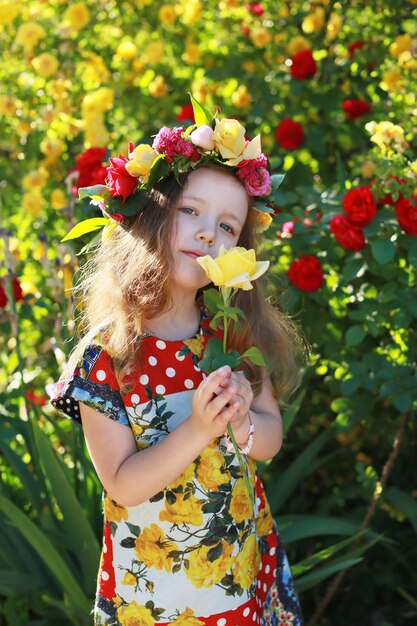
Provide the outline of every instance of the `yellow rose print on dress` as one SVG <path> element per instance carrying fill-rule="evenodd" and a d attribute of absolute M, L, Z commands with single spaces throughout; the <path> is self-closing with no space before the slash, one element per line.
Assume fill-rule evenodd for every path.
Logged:
<path fill-rule="evenodd" d="M 241 247 L 233 247 L 228 250 L 221 244 L 219 251 L 219 255 L 214 259 L 208 255 L 197 258 L 196 260 L 203 269 L 208 277 L 216 286 L 221 287 L 237 289 L 250 290 L 253 288 L 251 282 L 258 278 L 267 271 L 269 265 L 269 261 L 257 262 L 255 252 L 253 249 L 248 250 Z"/>
<path fill-rule="evenodd" d="M 176 626 L 204 626 L 204 622 L 195 617 L 194 613 L 191 609 L 187 607 L 172 623 Z"/>
<path fill-rule="evenodd" d="M 182 341 L 189 349 L 192 353 L 199 357 L 200 357 L 203 351 L 204 345 L 204 336 L 200 334 L 197 338 L 193 338 L 186 340 Z"/>
<path fill-rule="evenodd" d="M 185 487 L 187 483 L 191 483 L 195 476 L 195 463 L 191 463 L 177 479 L 168 485 L 167 489 L 172 490 L 177 489 L 181 484 Z"/>
<path fill-rule="evenodd" d="M 254 581 L 259 570 L 260 558 L 260 554 L 257 545 L 257 541 L 255 535 L 250 535 L 246 541 L 242 549 L 235 559 L 232 571 L 235 582 L 240 585 L 244 589 L 248 589 Z"/>
<path fill-rule="evenodd" d="M 248 496 L 245 482 L 243 478 L 237 480 L 233 489 L 232 494 L 229 511 L 236 523 L 239 523 L 250 518 L 252 514 L 252 506 Z"/>
<path fill-rule="evenodd" d="M 172 504 L 165 500 L 165 507 L 159 514 L 159 519 L 176 525 L 187 524 L 198 526 L 203 524 L 202 506 L 204 501 L 195 499 L 197 498 L 193 494 L 186 498 L 184 497 L 189 494 L 176 494 L 176 501 Z"/>
<path fill-rule="evenodd" d="M 213 546 L 202 546 L 198 549 L 192 552 L 189 559 L 189 567 L 185 570 L 187 576 L 195 587 L 199 588 L 203 587 L 210 587 L 220 582 L 231 566 L 233 561 L 232 556 L 233 546 L 224 541 L 222 541 L 217 545 L 221 546 L 222 551 L 219 557 L 212 561 L 209 560 L 208 555 L 209 551 L 213 549 Z"/>
<path fill-rule="evenodd" d="M 115 522 L 119 523 L 123 520 L 128 520 L 128 514 L 127 509 L 123 506 L 119 505 L 108 496 L 104 500 L 103 506 L 104 510 L 104 517 L 106 522 Z"/>
<path fill-rule="evenodd" d="M 272 515 L 269 508 L 269 504 L 266 504 L 265 508 L 259 511 L 258 517 L 256 521 L 256 531 L 259 537 L 262 537 L 268 534 L 272 531 L 274 524 Z"/>
<path fill-rule="evenodd" d="M 118 620 L 122 626 L 154 626 L 155 621 L 149 609 L 143 605 L 139 605 L 135 600 L 126 605 L 122 606 L 117 610 L 117 616 Z"/>
<path fill-rule="evenodd" d="M 218 490 L 219 486 L 229 482 L 231 477 L 229 471 L 227 471 L 224 456 L 219 452 L 210 447 L 209 447 L 204 450 L 200 456 L 197 472 L 197 477 L 202 486 L 210 491 L 214 491 Z"/>
<path fill-rule="evenodd" d="M 137 581 L 136 577 L 135 576 L 132 572 L 126 572 L 122 581 L 122 585 L 135 585 Z"/>
<path fill-rule="evenodd" d="M 167 539 L 163 531 L 157 525 L 152 523 L 149 528 L 145 528 L 135 542 L 135 552 L 138 557 L 147 567 L 159 570 L 165 569 L 168 573 L 171 571 L 173 558 L 169 556 L 169 552 L 179 549 L 175 543 Z"/>

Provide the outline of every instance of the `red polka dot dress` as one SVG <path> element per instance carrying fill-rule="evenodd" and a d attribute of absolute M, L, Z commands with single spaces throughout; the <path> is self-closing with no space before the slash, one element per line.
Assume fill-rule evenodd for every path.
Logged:
<path fill-rule="evenodd" d="M 130 507 L 121 506 L 104 494 L 104 521 L 102 550 L 93 620 L 96 625 L 146 626 L 174 624 L 178 626 L 243 626 L 274 624 L 299 626 L 302 622 L 299 607 L 285 553 L 274 525 L 254 460 L 244 457 L 251 483 L 256 495 L 255 511 L 250 502 L 237 458 L 227 451 L 223 437 L 213 441 L 176 480 L 144 503 Z M 144 336 L 141 345 L 142 362 L 140 370 L 127 373 L 129 391 L 122 394 L 116 379 L 110 356 L 100 344 L 100 335 L 87 347 L 76 368 L 63 374 L 57 386 L 52 403 L 57 409 L 79 423 L 79 401 L 101 412 L 104 419 L 113 419 L 131 429 L 139 451 L 157 444 L 190 415 L 192 396 L 205 374 L 197 367 L 210 331 L 208 317 L 203 312 L 200 328 L 195 337 L 184 341 L 165 341 L 153 336 Z"/>

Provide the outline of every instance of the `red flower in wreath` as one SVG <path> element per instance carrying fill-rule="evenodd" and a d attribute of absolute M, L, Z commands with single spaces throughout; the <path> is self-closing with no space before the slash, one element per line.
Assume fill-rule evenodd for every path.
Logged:
<path fill-rule="evenodd" d="M 107 173 L 107 169 L 102 164 L 106 157 L 108 151 L 104 148 L 98 147 L 92 147 L 87 150 L 77 157 L 75 171 L 79 172 L 77 187 L 82 187 L 100 184 L 105 184 L 105 180 Z"/>
<path fill-rule="evenodd" d="M 362 228 L 368 224 L 375 216 L 377 211 L 374 197 L 371 191 L 368 187 L 363 186 L 351 189 L 345 194 L 342 205 L 344 210 L 348 217 L 349 222 L 354 226 Z"/>
<path fill-rule="evenodd" d="M 107 175 L 106 182 L 110 190 L 111 197 L 119 196 L 123 196 L 123 201 L 134 192 L 138 184 L 138 178 L 130 175 L 127 171 L 125 166 L 128 161 L 129 160 L 120 154 L 118 158 L 110 158 L 111 165 L 107 168 Z"/>
<path fill-rule="evenodd" d="M 294 150 L 300 147 L 304 139 L 304 133 L 303 126 L 299 123 L 290 118 L 284 118 L 278 125 L 275 131 L 275 137 L 281 148 L 288 150 Z"/>
<path fill-rule="evenodd" d="M 290 67 L 290 71 L 293 78 L 297 80 L 303 80 L 311 78 L 314 76 L 317 70 L 317 65 L 313 57 L 312 51 L 310 49 L 306 49 L 300 51 L 292 57 L 292 63 Z"/>
<path fill-rule="evenodd" d="M 340 214 L 332 218 L 329 224 L 330 230 L 334 235 L 339 244 L 345 249 L 349 250 L 358 251 L 364 248 L 366 244 L 366 240 L 362 230 L 358 227 L 353 225 L 344 215 Z"/>
<path fill-rule="evenodd" d="M 366 114 L 371 112 L 371 106 L 364 100 L 360 98 L 356 99 L 349 99 L 343 102 L 342 108 L 346 115 L 349 119 L 354 120 L 360 118 Z"/>
<path fill-rule="evenodd" d="M 410 198 L 403 198 L 397 202 L 395 210 L 399 224 L 406 234 L 413 236 L 417 236 L 417 196 Z"/>
<path fill-rule="evenodd" d="M 298 289 L 309 292 L 319 289 L 322 285 L 324 281 L 323 273 L 320 261 L 315 257 L 311 255 L 302 255 L 299 259 L 294 261 L 291 265 L 288 271 L 288 277 L 290 280 Z"/>

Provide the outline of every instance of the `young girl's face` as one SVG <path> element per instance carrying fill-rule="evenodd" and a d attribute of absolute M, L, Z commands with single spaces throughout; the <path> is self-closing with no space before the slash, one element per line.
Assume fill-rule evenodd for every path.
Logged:
<path fill-rule="evenodd" d="M 174 263 L 171 280 L 174 290 L 195 292 L 210 282 L 196 260 L 198 256 L 209 254 L 212 258 L 217 257 L 221 244 L 227 249 L 237 244 L 248 213 L 249 200 L 246 191 L 237 179 L 215 168 L 200 168 L 189 175 L 182 194 L 176 206 L 171 244 Z"/>

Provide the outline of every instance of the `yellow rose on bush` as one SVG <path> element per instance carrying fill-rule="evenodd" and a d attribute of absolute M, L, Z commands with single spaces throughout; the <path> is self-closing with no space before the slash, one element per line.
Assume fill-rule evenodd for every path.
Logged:
<path fill-rule="evenodd" d="M 153 64 L 157 64 L 161 62 L 163 58 L 165 51 L 165 47 L 162 41 L 152 41 L 147 47 L 145 54 L 147 59 L 149 63 Z"/>
<path fill-rule="evenodd" d="M 203 269 L 208 277 L 216 286 L 221 287 L 248 290 L 253 288 L 251 282 L 259 277 L 266 272 L 269 266 L 269 261 L 257 262 L 255 252 L 253 249 L 248 250 L 242 247 L 233 247 L 228 250 L 222 245 L 219 250 L 219 255 L 214 259 L 208 255 L 196 259 L 199 264 Z"/>
<path fill-rule="evenodd" d="M 145 182 L 147 182 L 151 168 L 158 155 L 149 144 L 139 144 L 129 155 L 129 160 L 126 164 L 126 169 L 131 176 L 140 177 Z"/>
<path fill-rule="evenodd" d="M 1 95 L 0 98 L 0 115 L 5 116 L 14 116 L 16 112 L 17 108 L 17 102 L 13 97 L 9 96 Z"/>
<path fill-rule="evenodd" d="M 178 549 L 175 543 L 167 539 L 162 529 L 153 523 L 149 527 L 145 527 L 135 542 L 135 552 L 137 556 L 147 567 L 159 570 L 165 569 L 168 573 L 171 570 L 173 558 L 168 556 L 169 552 Z"/>
<path fill-rule="evenodd" d="M 185 48 L 184 52 L 181 57 L 186 64 L 193 65 L 200 63 L 201 54 L 200 47 L 196 44 L 192 43 L 188 43 Z"/>
<path fill-rule="evenodd" d="M 394 91 L 402 87 L 402 79 L 403 77 L 401 71 L 398 69 L 395 69 L 384 72 L 382 76 L 382 80 L 380 83 L 380 87 L 385 91 Z"/>
<path fill-rule="evenodd" d="M 34 68 L 39 75 L 43 77 L 49 77 L 56 73 L 58 69 L 59 65 L 57 59 L 51 54 L 46 52 L 36 57 L 32 60 L 32 64 Z"/>
<path fill-rule="evenodd" d="M 82 29 L 88 22 L 90 18 L 89 12 L 84 3 L 75 3 L 67 8 L 64 14 L 64 23 L 69 25 L 72 29 L 78 31 Z"/>
<path fill-rule="evenodd" d="M 209 447 L 201 453 L 197 473 L 198 479 L 205 489 L 212 490 L 212 491 L 217 490 L 220 485 L 230 481 L 230 474 L 226 469 L 224 457 L 220 452 Z"/>
<path fill-rule="evenodd" d="M 244 108 L 248 107 L 251 102 L 251 97 L 245 85 L 240 85 L 236 91 L 232 94 L 231 98 L 233 105 L 239 108 Z"/>
<path fill-rule="evenodd" d="M 222 549 L 220 556 L 213 561 L 209 560 L 207 554 L 214 546 L 202 546 L 191 553 L 189 559 L 189 567 L 185 570 L 187 576 L 196 588 L 206 587 L 210 587 L 220 582 L 233 563 L 232 552 L 234 547 L 225 541 L 220 542 Z"/>
<path fill-rule="evenodd" d="M 122 626 L 155 626 L 155 621 L 150 610 L 146 607 L 137 603 L 135 600 L 126 605 L 120 606 L 117 610 L 117 618 L 121 625 Z"/>
<path fill-rule="evenodd" d="M 248 589 L 254 581 L 259 569 L 260 559 L 260 554 L 257 545 L 256 537 L 251 534 L 245 542 L 243 547 L 235 559 L 232 571 L 234 577 L 234 581 L 240 585 L 244 589 Z"/>
<path fill-rule="evenodd" d="M 35 22 L 27 22 L 20 25 L 17 31 L 15 40 L 18 45 L 22 46 L 25 50 L 30 51 L 37 45 L 39 41 L 45 37 L 45 32 L 44 28 Z"/>
<path fill-rule="evenodd" d="M 240 477 L 236 482 L 233 488 L 229 511 L 235 522 L 239 524 L 239 523 L 250 518 L 252 514 L 252 506 L 249 498 L 244 479 Z"/>
<path fill-rule="evenodd" d="M 255 46 L 261 48 L 271 42 L 272 36 L 269 30 L 263 27 L 255 27 L 250 33 L 250 38 Z"/>
<path fill-rule="evenodd" d="M 159 19 L 162 24 L 172 25 L 175 22 L 176 18 L 176 13 L 174 7 L 170 5 L 164 5 L 159 9 L 158 16 Z"/>
<path fill-rule="evenodd" d="M 297 36 L 292 38 L 288 44 L 287 49 L 288 53 L 290 57 L 295 56 L 299 51 L 310 49 L 310 44 L 307 39 L 301 36 Z"/>
<path fill-rule="evenodd" d="M 302 23 L 302 29 L 304 33 L 309 34 L 317 31 L 322 28 L 325 22 L 325 12 L 323 8 L 319 6 L 314 12 L 310 14 L 305 17 Z"/>
<path fill-rule="evenodd" d="M 45 202 L 44 198 L 39 194 L 41 193 L 34 191 L 36 192 L 25 193 L 23 196 L 23 207 L 26 212 L 35 217 L 44 211 L 45 207 Z"/>
<path fill-rule="evenodd" d="M 149 85 L 149 94 L 156 98 L 160 98 L 165 97 L 168 91 L 168 88 L 162 75 L 158 75 Z"/>
<path fill-rule="evenodd" d="M 116 53 L 119 57 L 125 60 L 131 60 L 136 56 L 137 52 L 137 47 L 131 40 L 126 40 L 121 42 L 117 48 Z"/>
<path fill-rule="evenodd" d="M 67 198 L 65 193 L 60 189 L 54 189 L 51 193 L 50 200 L 52 209 L 60 210 L 64 208 L 67 204 Z"/>
<path fill-rule="evenodd" d="M 20 9 L 16 6 L 16 2 L 12 0 L 4 0 L 0 4 L 0 25 L 6 25 L 12 22 L 18 14 Z"/>
<path fill-rule="evenodd" d="M 398 58 L 402 53 L 407 51 L 411 51 L 413 46 L 413 41 L 409 34 L 402 34 L 397 37 L 394 42 L 390 45 L 389 50 L 392 55 Z"/>

